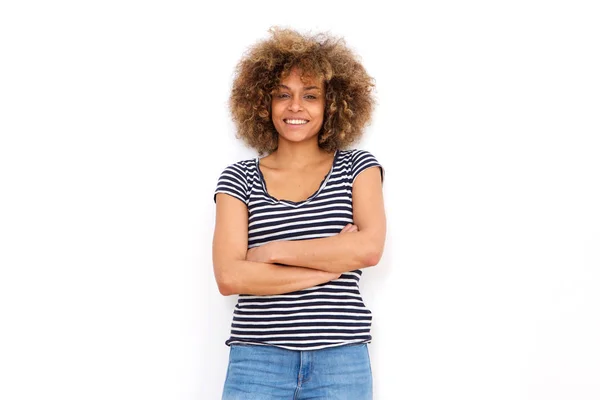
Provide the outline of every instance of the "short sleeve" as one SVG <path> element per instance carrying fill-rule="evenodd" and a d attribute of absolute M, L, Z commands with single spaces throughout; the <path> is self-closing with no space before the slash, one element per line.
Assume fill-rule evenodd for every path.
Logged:
<path fill-rule="evenodd" d="M 248 205 L 248 187 L 245 168 L 241 164 L 237 163 L 238 164 L 233 164 L 224 169 L 218 179 L 216 189 L 213 198 L 216 203 L 216 195 L 219 193 L 226 193 L 238 199 Z"/>
<path fill-rule="evenodd" d="M 384 170 L 382 166 L 374 156 L 369 152 L 365 150 L 356 150 L 352 156 L 352 166 L 351 170 L 352 178 L 352 184 L 360 173 L 367 169 L 371 167 L 379 167 L 381 175 L 382 183 L 384 179 Z"/>

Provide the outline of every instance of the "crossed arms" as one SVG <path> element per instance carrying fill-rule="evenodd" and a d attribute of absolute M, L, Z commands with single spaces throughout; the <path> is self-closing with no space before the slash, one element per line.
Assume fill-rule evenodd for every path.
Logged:
<path fill-rule="evenodd" d="M 375 265 L 379 262 L 384 246 L 386 230 L 386 221 L 383 200 L 381 175 L 378 167 L 371 167 L 359 174 L 353 185 L 353 218 L 355 226 L 347 226 L 337 235 L 325 238 L 296 241 L 276 241 L 248 250 L 248 214 L 246 205 L 233 197 L 222 193 L 217 194 L 216 203 L 216 218 L 212 252 L 214 273 L 220 293 L 224 295 L 242 294 L 271 295 L 287 293 L 307 288 L 339 278 L 342 273 Z"/>

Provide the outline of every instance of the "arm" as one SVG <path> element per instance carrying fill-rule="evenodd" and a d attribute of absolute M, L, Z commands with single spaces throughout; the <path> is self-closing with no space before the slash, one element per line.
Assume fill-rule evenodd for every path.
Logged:
<path fill-rule="evenodd" d="M 337 273 L 333 273 L 298 267 L 283 266 L 267 263 L 246 261 L 248 237 L 248 215 L 246 205 L 237 199 L 227 194 L 219 193 L 216 197 L 216 220 L 213 241 L 213 265 L 215 277 L 221 294 L 225 295 L 240 294 L 269 295 L 286 293 L 307 288 L 336 279 L 341 275 Z"/>
<path fill-rule="evenodd" d="M 379 167 L 371 167 L 359 174 L 353 184 L 353 214 L 354 224 L 358 226 L 358 233 L 336 235 L 325 238 L 297 241 L 277 241 L 261 246 L 261 250 L 252 255 L 251 259 L 267 262 L 298 266 L 331 272 L 341 273 L 375 265 L 379 262 L 384 248 L 386 229 L 386 221 L 383 200 L 381 175 Z"/>

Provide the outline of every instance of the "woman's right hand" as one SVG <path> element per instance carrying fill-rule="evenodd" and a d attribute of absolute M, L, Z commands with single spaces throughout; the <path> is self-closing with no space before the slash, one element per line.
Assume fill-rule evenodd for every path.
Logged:
<path fill-rule="evenodd" d="M 340 234 L 346 233 L 357 232 L 358 232 L 358 228 L 357 225 L 351 224 L 347 224 L 340 232 Z"/>

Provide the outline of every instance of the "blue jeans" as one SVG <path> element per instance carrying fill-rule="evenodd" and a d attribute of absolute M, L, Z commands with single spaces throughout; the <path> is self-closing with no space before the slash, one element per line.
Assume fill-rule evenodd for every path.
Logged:
<path fill-rule="evenodd" d="M 297 400 L 312 399 L 341 400 L 372 400 L 372 376 L 367 344 L 352 344 L 319 350 L 301 351 L 288 350 L 271 346 L 249 345 L 231 345 L 229 362 L 222 400 Z"/>

